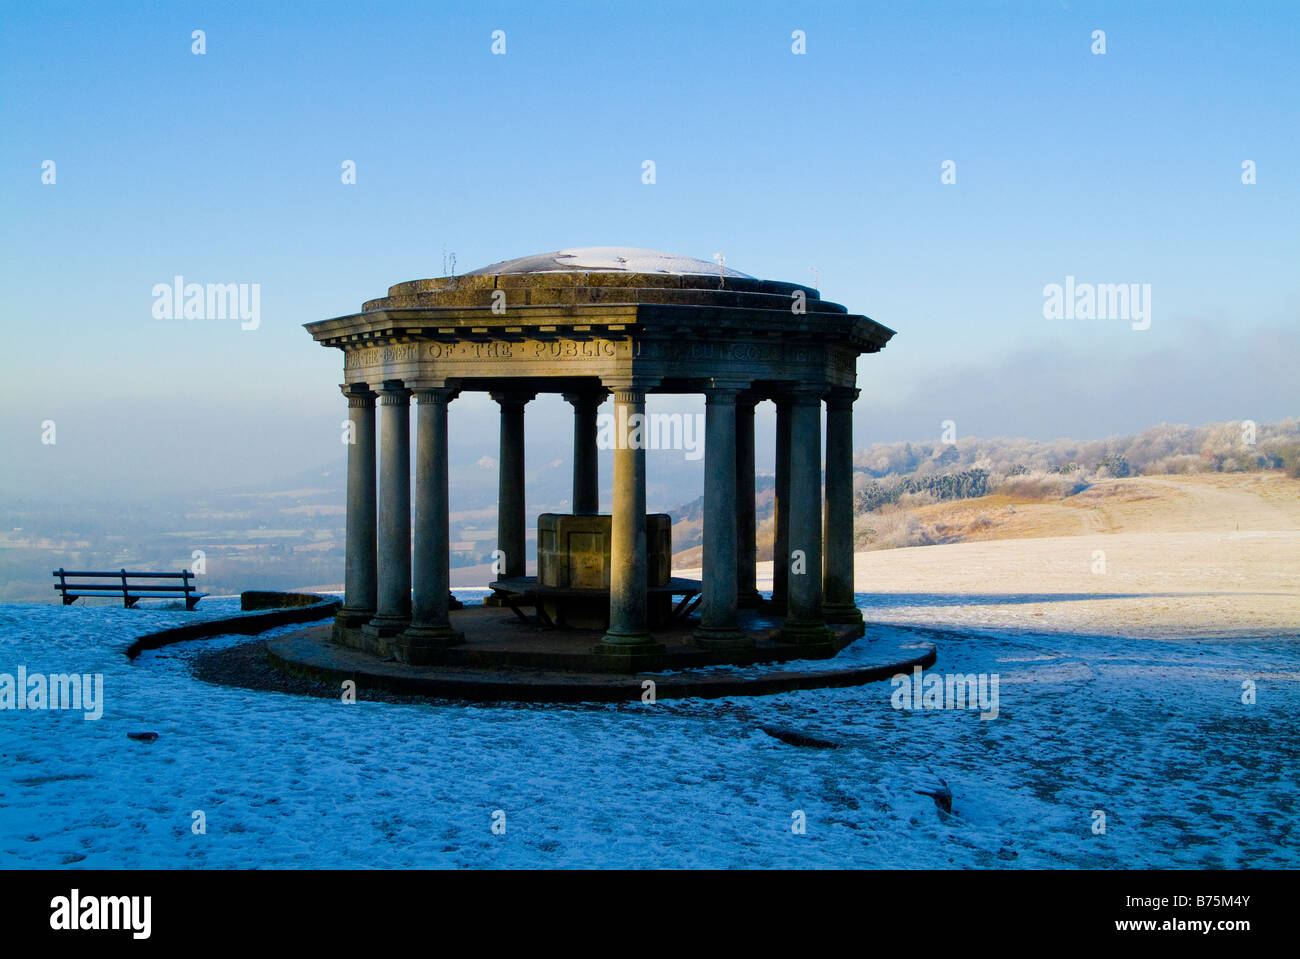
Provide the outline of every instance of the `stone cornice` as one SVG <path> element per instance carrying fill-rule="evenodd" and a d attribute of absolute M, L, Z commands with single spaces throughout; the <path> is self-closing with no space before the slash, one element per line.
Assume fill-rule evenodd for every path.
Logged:
<path fill-rule="evenodd" d="M 459 276 L 428 278 L 399 282 L 388 289 L 389 297 L 420 295 L 451 297 L 462 294 L 494 291 L 601 290 L 608 296 L 626 295 L 614 291 L 685 290 L 707 295 L 719 292 L 779 295 L 789 299 L 795 291 L 802 291 L 808 301 L 821 300 L 819 291 L 801 284 L 728 275 L 722 283 L 720 277 L 706 274 L 679 274 L 596 271 L 549 271 L 532 273 L 464 274 Z"/>
<path fill-rule="evenodd" d="M 796 314 L 783 310 L 649 304 L 554 307 L 520 306 L 498 313 L 489 307 L 430 309 L 377 310 L 306 324 L 306 328 L 320 344 L 340 348 L 415 340 L 450 341 L 520 337 L 620 337 L 665 334 L 678 338 L 711 338 L 734 334 L 745 336 L 762 335 L 823 340 L 855 348 L 859 352 L 878 352 L 895 333 L 863 315 L 831 312 Z"/>
<path fill-rule="evenodd" d="M 856 357 L 881 350 L 895 333 L 869 318 L 822 299 L 816 290 L 796 284 L 728 276 L 724 289 L 717 276 L 604 272 L 492 274 L 410 281 L 394 285 L 387 296 L 366 303 L 360 312 L 305 325 L 317 343 L 341 350 L 347 382 L 377 385 L 389 380 L 412 385 L 492 390 L 508 383 L 543 392 L 572 391 L 580 380 L 603 382 L 606 388 L 644 381 L 647 390 L 690 392 L 726 384 L 758 397 L 804 383 L 819 390 L 856 385 Z"/>

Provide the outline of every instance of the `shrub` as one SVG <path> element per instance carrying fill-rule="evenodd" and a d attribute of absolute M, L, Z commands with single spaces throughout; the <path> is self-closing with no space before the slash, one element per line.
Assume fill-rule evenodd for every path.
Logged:
<path fill-rule="evenodd" d="M 1171 474 L 1192 474 L 1201 472 L 1204 465 L 1201 456 L 1194 454 L 1179 454 L 1165 457 L 1147 464 L 1143 470 L 1144 474 L 1150 475 Z"/>
<path fill-rule="evenodd" d="M 1098 470 L 1103 471 L 1110 476 L 1118 478 L 1123 478 L 1131 475 L 1131 468 L 1125 456 L 1121 453 L 1111 452 L 1102 457 L 1098 465 Z"/>
<path fill-rule="evenodd" d="M 929 545 L 933 544 L 934 540 L 914 513 L 894 506 L 884 508 L 877 514 L 868 518 L 866 536 L 870 549 L 887 549 Z"/>
<path fill-rule="evenodd" d="M 1060 474 L 1048 472 L 1035 472 L 1021 475 L 1009 476 L 996 488 L 996 492 L 1016 498 L 1037 501 L 1061 499 L 1075 494 L 1086 488 L 1088 484 L 1079 479 Z"/>

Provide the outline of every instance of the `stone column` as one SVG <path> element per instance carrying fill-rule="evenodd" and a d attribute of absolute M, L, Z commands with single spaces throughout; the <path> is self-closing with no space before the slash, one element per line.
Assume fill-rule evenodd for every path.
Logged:
<path fill-rule="evenodd" d="M 790 505 L 789 552 L 778 560 L 786 565 L 788 572 L 788 600 L 785 621 L 780 633 L 782 641 L 830 648 L 830 634 L 823 620 L 822 601 L 821 403 L 819 390 L 799 389 L 793 392 L 790 419 Z"/>
<path fill-rule="evenodd" d="M 738 603 L 740 607 L 757 607 L 762 599 L 756 588 L 756 509 L 754 419 L 756 401 L 751 394 L 741 394 L 737 401 L 735 441 L 736 473 L 737 573 Z"/>
<path fill-rule="evenodd" d="M 854 528 L 853 505 L 852 406 L 860 391 L 850 388 L 835 388 L 827 396 L 826 430 L 825 501 L 824 618 L 827 623 L 862 625 L 863 617 L 854 600 Z"/>
<path fill-rule="evenodd" d="M 414 664 L 429 663 L 438 649 L 463 642 L 463 635 L 451 629 L 449 619 L 449 552 L 448 405 L 458 393 L 448 388 L 416 388 L 415 393 L 418 412 L 416 431 L 416 480 L 413 571 L 414 591 L 411 625 L 392 646 L 397 660 Z"/>
<path fill-rule="evenodd" d="M 736 431 L 738 388 L 713 387 L 706 389 L 705 481 L 703 515 L 702 597 L 701 624 L 694 635 L 695 644 L 709 648 L 727 648 L 753 644 L 737 627 L 738 573 L 736 489 L 737 470 Z"/>
<path fill-rule="evenodd" d="M 410 623 L 411 589 L 409 402 L 410 392 L 400 380 L 386 380 L 378 391 L 381 416 L 381 430 L 378 553 L 378 614 L 363 628 L 369 636 L 389 637 L 401 632 Z M 381 643 L 379 651 L 387 651 Z"/>
<path fill-rule="evenodd" d="M 776 436 L 774 512 L 773 583 L 772 599 L 773 607 L 783 611 L 788 601 L 790 496 L 791 416 L 791 400 L 789 396 L 782 395 L 774 398 L 776 409 Z"/>
<path fill-rule="evenodd" d="M 644 437 L 645 386 L 635 381 L 614 386 L 615 448 L 613 455 L 613 493 L 611 531 L 611 570 L 609 627 L 597 648 L 599 652 L 631 661 L 663 650 L 654 640 L 648 629 L 648 569 L 645 515 L 646 491 L 646 473 Z"/>
<path fill-rule="evenodd" d="M 375 615 L 377 603 L 375 393 L 364 383 L 343 385 L 342 391 L 348 402 L 350 432 L 347 459 L 347 499 L 345 553 L 345 603 L 336 616 L 336 623 L 346 627 L 359 627 Z"/>
<path fill-rule="evenodd" d="M 572 511 L 576 514 L 595 514 L 599 512 L 599 489 L 597 447 L 597 410 L 605 395 L 603 389 L 599 391 L 563 393 L 563 398 L 574 406 Z"/>
<path fill-rule="evenodd" d="M 526 522 L 524 406 L 537 394 L 514 391 L 493 391 L 490 396 L 500 405 L 500 418 L 498 536 L 497 548 L 504 552 L 503 577 L 509 578 L 526 576 Z"/>

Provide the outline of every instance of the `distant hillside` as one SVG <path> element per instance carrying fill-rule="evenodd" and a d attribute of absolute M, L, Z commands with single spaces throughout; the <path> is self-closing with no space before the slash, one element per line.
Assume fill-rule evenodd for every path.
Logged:
<path fill-rule="evenodd" d="M 855 517 L 855 539 L 859 551 L 990 541 L 1123 533 L 1230 532 L 1249 530 L 1300 530 L 1300 481 L 1277 470 L 1266 471 L 1145 476 L 1099 480 L 1072 494 L 1046 497 L 1044 487 L 1035 487 L 1023 493 L 1001 492 L 982 497 L 925 503 L 893 504 Z"/>
<path fill-rule="evenodd" d="M 855 505 L 857 545 L 861 549 L 879 549 L 981 538 L 986 527 L 999 528 L 986 509 L 974 509 L 969 516 L 949 522 L 940 521 L 927 532 L 920 510 L 930 504 L 960 502 L 996 507 L 1035 502 L 1071 501 L 1101 481 L 1145 476 L 1281 471 L 1300 478 L 1300 420 L 1290 419 L 1279 423 L 1254 425 L 1240 421 L 1194 427 L 1163 424 L 1135 435 L 1088 442 L 969 438 L 953 444 L 937 442 L 879 444 L 855 453 Z"/>
<path fill-rule="evenodd" d="M 280 589 L 342 582 L 343 564 L 345 460 L 339 459 L 259 487 L 219 492 L 194 492 L 182 488 L 152 497 L 113 502 L 90 493 L 72 503 L 33 494 L 0 502 L 0 601 L 55 601 L 50 572 L 53 568 L 172 569 L 194 566 L 200 549 L 207 568 L 201 580 L 206 591 L 229 593 L 251 588 Z M 855 500 L 857 544 L 860 550 L 953 541 L 984 535 L 978 527 L 1015 529 L 1000 509 L 1065 500 L 1106 479 L 1165 474 L 1238 474 L 1269 470 L 1300 476 L 1300 419 L 1256 426 L 1252 444 L 1247 425 L 1237 422 L 1195 427 L 1161 425 L 1136 435 L 1091 442 L 963 439 L 952 445 L 935 442 L 880 444 L 855 452 Z M 453 456 L 451 500 L 452 561 L 458 583 L 472 585 L 495 548 L 496 461 Z M 676 567 L 698 566 L 703 526 L 702 497 L 669 507 L 684 489 L 700 490 L 702 462 L 663 452 L 654 454 L 649 509 L 671 513 Z M 528 497 L 530 528 L 539 512 L 567 510 L 571 473 L 563 436 L 555 441 L 559 457 L 545 460 L 541 442 L 529 450 Z M 773 479 L 760 476 L 756 498 L 759 559 L 771 559 Z M 967 519 L 919 513 L 924 506 L 943 503 L 978 504 Z M 601 480 L 607 487 L 611 474 L 606 453 L 602 453 Z"/>
<path fill-rule="evenodd" d="M 1197 427 L 1163 424 L 1134 435 L 1095 441 L 962 438 L 955 443 L 929 441 L 880 444 L 854 451 L 855 526 L 857 549 L 876 549 L 998 537 L 1019 526 L 1001 522 L 1020 504 L 1060 501 L 1084 493 L 1094 484 L 1110 479 L 1138 476 L 1279 471 L 1300 478 L 1300 418 L 1255 426 L 1240 420 Z M 701 561 L 701 498 L 670 511 L 674 517 L 674 567 L 681 569 L 698 567 Z M 768 477 L 759 495 L 758 558 L 770 561 L 774 534 L 771 481 Z M 928 526 L 920 508 L 939 503 L 971 504 L 972 510 L 956 510 L 949 521 L 936 513 Z"/>
<path fill-rule="evenodd" d="M 678 567 L 699 566 L 701 562 L 703 533 L 703 496 L 667 511 L 673 519 L 672 534 L 673 564 Z M 775 497 L 774 478 L 770 476 L 759 476 L 756 480 L 756 498 L 755 510 L 759 531 L 758 539 L 761 544 L 765 541 L 764 529 L 771 526 Z M 770 531 L 766 533 L 767 555 L 770 559 L 772 535 Z"/>
<path fill-rule="evenodd" d="M 1300 419 L 1290 419 L 1277 423 L 1256 425 L 1252 430 L 1248 420 L 1195 426 L 1161 424 L 1134 435 L 1091 441 L 963 438 L 953 443 L 934 441 L 877 444 L 854 452 L 855 469 L 875 478 L 912 476 L 916 478 L 971 469 L 985 470 L 993 478 L 1031 472 L 1069 473 L 1102 471 L 1112 476 L 1244 471 L 1256 469 L 1289 469 L 1295 476 L 1300 468 Z"/>

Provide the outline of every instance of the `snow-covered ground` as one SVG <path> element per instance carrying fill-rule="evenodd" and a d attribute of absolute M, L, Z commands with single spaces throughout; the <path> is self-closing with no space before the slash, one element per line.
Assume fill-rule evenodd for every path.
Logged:
<path fill-rule="evenodd" d="M 938 672 L 999 674 L 999 717 L 985 722 L 969 710 L 894 710 L 889 683 L 752 698 L 607 706 L 345 703 L 208 685 L 191 678 L 187 665 L 198 650 L 248 641 L 247 637 L 198 641 L 147 653 L 133 664 L 121 653 L 137 634 L 229 611 L 238 601 L 208 599 L 197 612 L 0 604 L 0 673 L 103 673 L 106 705 L 98 722 L 73 712 L 0 710 L 0 867 L 163 867 L 711 866 L 716 867 L 1297 867 L 1300 839 L 1295 830 L 1299 762 L 1300 647 L 1284 641 L 1163 641 L 988 631 L 938 636 Z M 841 746 L 835 750 L 791 746 L 759 730 L 762 725 L 790 727 Z M 869 618 L 908 619 L 895 598 L 858 597 Z M 924 794 L 939 776 L 952 788 L 951 815 Z M 1257 703 L 1244 705 L 1242 683 L 1255 679 Z M 206 816 L 206 835 L 191 832 L 195 810 Z M 160 734 L 152 744 L 127 738 L 139 730 Z M 505 813 L 505 835 L 491 831 L 496 810 Z M 797 811 L 806 816 L 806 834 L 791 831 Z M 1106 833 L 1092 831 L 1097 810 L 1105 812 Z"/>

